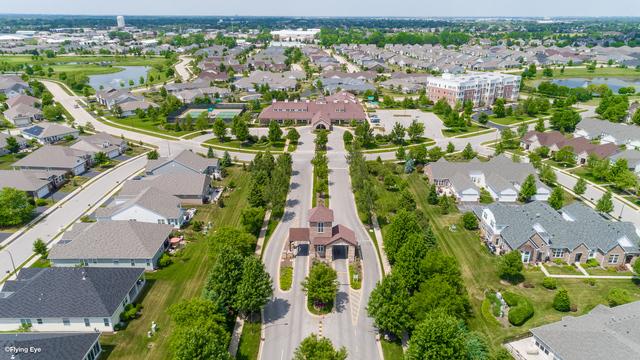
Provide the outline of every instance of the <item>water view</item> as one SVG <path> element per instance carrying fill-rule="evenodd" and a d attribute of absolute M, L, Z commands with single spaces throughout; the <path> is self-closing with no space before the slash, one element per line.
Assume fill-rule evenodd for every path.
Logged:
<path fill-rule="evenodd" d="M 129 87 L 140 85 L 140 76 L 144 77 L 146 79 L 150 67 L 146 66 L 117 66 L 123 70 L 115 73 L 95 75 L 89 76 L 89 85 L 98 91 L 101 87 L 104 88 L 110 87 L 115 88 L 131 88 Z M 131 79 L 133 81 L 133 85 L 129 84 Z"/>
<path fill-rule="evenodd" d="M 602 77 L 596 77 L 594 78 L 574 78 L 556 79 L 552 80 L 553 83 L 571 88 L 586 87 L 591 84 L 601 85 L 602 84 L 606 84 L 612 91 L 616 92 L 623 87 L 635 87 L 636 91 L 640 91 L 640 77 L 636 78 L 624 78 Z"/>

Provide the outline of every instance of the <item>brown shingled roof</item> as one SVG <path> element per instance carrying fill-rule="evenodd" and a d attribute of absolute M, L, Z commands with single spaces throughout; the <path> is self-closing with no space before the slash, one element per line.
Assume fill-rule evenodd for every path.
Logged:
<path fill-rule="evenodd" d="M 322 203 L 309 211 L 309 222 L 333 222 L 334 219 L 333 210 L 326 208 Z"/>
<path fill-rule="evenodd" d="M 300 241 L 309 242 L 310 240 L 310 229 L 308 228 L 290 228 L 289 231 L 289 242 L 296 242 Z"/>

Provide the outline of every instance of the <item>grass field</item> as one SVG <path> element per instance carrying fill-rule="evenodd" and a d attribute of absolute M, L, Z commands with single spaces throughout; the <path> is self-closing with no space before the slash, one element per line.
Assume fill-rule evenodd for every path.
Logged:
<path fill-rule="evenodd" d="M 236 355 L 236 360 L 256 360 L 258 355 L 259 348 L 261 335 L 261 321 L 258 321 L 253 322 L 245 321 L 239 344 L 238 351 Z"/>
<path fill-rule="evenodd" d="M 551 78 L 542 76 L 542 72 L 539 68 L 536 74 L 536 80 L 550 80 L 554 78 L 583 77 L 587 78 L 594 77 L 636 77 L 640 76 L 640 72 L 633 68 L 603 67 L 601 69 L 599 65 L 594 71 L 589 71 L 583 67 L 577 68 L 565 67 L 564 73 L 560 73 L 560 69 L 553 69 L 554 76 Z"/>
<path fill-rule="evenodd" d="M 454 137 L 460 135 L 467 135 L 472 136 L 473 133 L 473 135 L 477 135 L 476 133 L 487 130 L 487 128 L 483 126 L 474 124 L 474 125 L 466 127 L 464 130 L 460 130 L 444 129 L 442 130 L 442 134 L 446 137 Z"/>
<path fill-rule="evenodd" d="M 404 357 L 403 350 L 401 344 L 397 342 L 392 342 L 382 339 L 381 338 L 381 343 L 384 359 L 385 360 L 402 360 Z"/>
<path fill-rule="evenodd" d="M 171 325 L 167 311 L 171 305 L 185 299 L 200 296 L 205 281 L 211 264 L 208 254 L 208 246 L 204 238 L 195 236 L 187 229 L 187 239 L 192 240 L 183 251 L 181 255 L 174 258 L 174 263 L 167 268 L 147 275 L 148 282 L 142 304 L 143 308 L 141 317 L 131 322 L 126 329 L 114 334 L 105 334 L 101 337 L 103 347 L 108 354 L 102 359 L 170 359 L 169 342 L 169 337 L 171 333 Z M 223 180 L 222 184 L 228 184 L 232 181 L 238 186 L 225 197 L 225 207 L 220 208 L 216 205 L 210 205 L 200 206 L 195 219 L 207 222 L 211 221 L 213 225 L 213 230 L 220 226 L 239 226 L 241 210 L 247 206 L 248 184 L 249 177 L 239 168 L 232 167 L 228 169 L 229 175 Z M 152 339 L 146 337 L 152 321 L 156 321 L 159 327 L 159 331 Z"/>
<path fill-rule="evenodd" d="M 20 154 L 8 154 L 0 156 L 0 170 L 5 170 L 12 169 L 12 164 L 17 161 L 23 157 L 25 157 Z"/>
<path fill-rule="evenodd" d="M 469 328 L 483 333 L 494 347 L 512 337 L 524 334 L 531 328 L 559 320 L 567 314 L 556 311 L 551 306 L 555 291 L 548 290 L 540 285 L 545 276 L 538 268 L 530 268 L 525 271 L 525 283 L 532 285 L 532 288 L 511 285 L 500 281 L 496 272 L 497 257 L 490 254 L 481 243 L 479 236 L 476 232 L 463 230 L 459 225 L 457 232 L 450 232 L 449 226 L 460 222 L 460 213 L 441 215 L 438 207 L 426 204 L 427 182 L 419 175 L 413 174 L 408 177 L 410 191 L 414 193 L 418 205 L 430 220 L 440 248 L 446 253 L 453 256 L 458 260 L 470 299 L 474 314 L 468 321 Z M 531 300 L 535 310 L 535 315 L 521 327 L 508 326 L 504 327 L 493 321 L 487 321 L 482 317 L 480 309 L 486 290 L 508 290 L 524 296 Z M 572 302 L 577 306 L 577 312 L 570 315 L 580 315 L 586 313 L 598 304 L 607 304 L 606 297 L 611 288 L 623 288 L 630 292 L 635 300 L 640 300 L 640 287 L 629 280 L 597 280 L 593 287 L 580 279 L 557 279 L 559 287 L 567 289 Z"/>
<path fill-rule="evenodd" d="M 220 147 L 220 146 L 233 148 L 241 150 L 258 151 L 264 151 L 269 150 L 273 152 L 282 152 L 284 149 L 284 142 L 273 143 L 269 142 L 263 143 L 255 143 L 243 142 L 236 140 L 221 141 L 217 138 L 213 138 L 204 142 L 207 144 Z"/>
<path fill-rule="evenodd" d="M 534 120 L 534 118 L 529 116 L 517 116 L 511 115 L 513 116 L 507 116 L 503 118 L 498 118 L 494 116 L 496 115 L 492 115 L 489 117 L 489 121 L 501 125 L 509 125 L 518 124 L 522 122 Z"/>
<path fill-rule="evenodd" d="M 134 115 L 129 117 L 123 118 L 119 118 L 112 116 L 106 116 L 107 119 L 120 125 L 133 127 L 139 129 L 158 133 L 162 135 L 165 135 L 177 137 L 187 134 L 192 133 L 194 130 L 190 130 L 177 131 L 164 129 L 161 125 L 161 121 L 153 121 L 150 119 L 141 119 Z"/>

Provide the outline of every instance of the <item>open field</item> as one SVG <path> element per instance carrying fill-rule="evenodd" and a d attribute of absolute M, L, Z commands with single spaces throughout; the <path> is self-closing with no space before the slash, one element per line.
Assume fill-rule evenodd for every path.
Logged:
<path fill-rule="evenodd" d="M 126 329 L 113 334 L 104 334 L 101 339 L 103 347 L 107 354 L 102 359 L 170 359 L 169 342 L 169 337 L 171 333 L 171 326 L 167 309 L 173 304 L 183 299 L 200 296 L 205 281 L 211 264 L 208 254 L 208 244 L 203 236 L 194 234 L 187 228 L 186 234 L 187 239 L 191 240 L 179 256 L 174 257 L 174 263 L 165 269 L 147 274 L 148 283 L 142 302 L 143 309 L 141 317 L 131 322 Z M 221 183 L 228 184 L 233 181 L 237 187 L 225 197 L 226 207 L 220 208 L 216 204 L 200 206 L 195 220 L 205 221 L 206 225 L 211 220 L 213 232 L 219 226 L 238 226 L 240 219 L 239 215 L 242 209 L 247 206 L 248 182 L 249 177 L 239 168 L 228 168 L 229 176 Z M 160 330 L 152 339 L 146 337 L 152 321 L 157 321 Z"/>
<path fill-rule="evenodd" d="M 497 346 L 509 338 L 524 334 L 531 328 L 559 320 L 567 314 L 556 311 L 551 306 L 555 291 L 545 289 L 541 284 L 544 275 L 538 268 L 530 268 L 525 271 L 525 284 L 534 287 L 528 288 L 521 285 L 513 285 L 500 281 L 496 272 L 498 258 L 490 254 L 481 242 L 477 232 L 464 230 L 460 225 L 456 232 L 450 232 L 449 226 L 460 222 L 460 213 L 441 215 L 438 207 L 426 203 L 427 183 L 420 175 L 413 174 L 408 177 L 410 191 L 414 193 L 418 205 L 430 220 L 440 248 L 446 253 L 453 256 L 458 260 L 471 302 L 474 316 L 468 321 L 469 327 L 484 334 L 493 346 Z M 492 319 L 485 319 L 481 314 L 480 308 L 486 290 L 512 291 L 528 298 L 534 306 L 535 312 L 533 317 L 520 327 L 510 326 L 504 327 Z M 569 315 L 580 315 L 587 312 L 598 304 L 607 304 L 606 297 L 611 288 L 622 288 L 630 292 L 635 300 L 640 299 L 640 287 L 630 280 L 597 280 L 593 287 L 580 279 L 557 279 L 559 287 L 566 288 L 572 301 L 577 307 L 577 312 Z"/>
<path fill-rule="evenodd" d="M 267 142 L 265 143 L 253 143 L 243 142 L 236 140 L 221 141 L 217 138 L 213 138 L 204 142 L 215 147 L 217 146 L 228 147 L 241 150 L 258 151 L 262 151 L 269 150 L 273 152 L 282 152 L 284 149 L 284 142 L 274 143 Z"/>

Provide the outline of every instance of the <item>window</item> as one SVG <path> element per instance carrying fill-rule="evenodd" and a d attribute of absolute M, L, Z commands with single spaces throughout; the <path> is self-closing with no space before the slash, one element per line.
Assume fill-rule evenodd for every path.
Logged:
<path fill-rule="evenodd" d="M 319 245 L 316 247 L 317 251 L 317 252 L 322 253 L 326 252 L 325 251 L 325 246 L 323 245 Z"/>
<path fill-rule="evenodd" d="M 165 220 L 163 219 L 158 219 L 158 224 L 165 224 Z"/>
<path fill-rule="evenodd" d="M 522 253 L 522 262 L 525 263 L 529 263 L 531 257 L 531 253 L 530 251 L 526 251 Z"/>
<path fill-rule="evenodd" d="M 39 318 L 40 319 L 36 319 L 36 323 L 39 324 L 43 324 L 43 320 Z"/>
<path fill-rule="evenodd" d="M 563 257 L 564 253 L 564 249 L 553 249 L 553 257 L 555 258 L 559 258 Z"/>
<path fill-rule="evenodd" d="M 131 259 L 131 265 L 132 267 L 135 266 L 135 260 L 133 259 Z"/>
<path fill-rule="evenodd" d="M 88 318 L 84 318 L 84 323 L 86 327 L 90 327 L 91 323 L 90 325 L 90 320 Z"/>
<path fill-rule="evenodd" d="M 319 222 L 318 224 L 317 222 L 317 232 L 320 233 L 324 232 L 324 224 L 323 222 Z"/>
<path fill-rule="evenodd" d="M 32 324 L 31 319 L 20 319 L 21 325 L 26 326 L 31 326 Z"/>
<path fill-rule="evenodd" d="M 619 258 L 619 254 L 613 254 L 609 256 L 608 261 L 609 264 L 614 264 L 618 263 Z"/>
<path fill-rule="evenodd" d="M 596 250 L 590 250 L 588 256 L 589 259 L 595 258 L 596 254 Z"/>
<path fill-rule="evenodd" d="M 63 318 L 62 321 L 64 326 L 70 326 L 70 320 L 67 318 Z"/>
<path fill-rule="evenodd" d="M 118 265 L 119 264 L 119 260 L 118 259 L 114 259 L 113 262 L 114 265 Z"/>
<path fill-rule="evenodd" d="M 104 326 L 109 327 L 110 325 L 110 319 L 108 318 L 103 318 Z"/>

